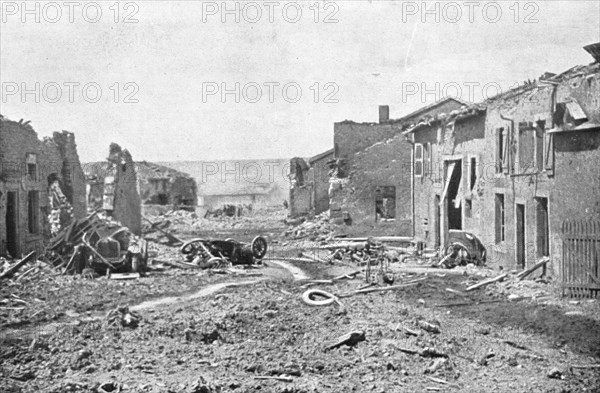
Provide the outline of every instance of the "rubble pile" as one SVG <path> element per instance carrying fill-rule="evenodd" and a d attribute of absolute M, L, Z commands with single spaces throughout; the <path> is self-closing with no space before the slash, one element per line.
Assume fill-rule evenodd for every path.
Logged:
<path fill-rule="evenodd" d="M 31 260 L 26 269 L 19 269 L 18 265 L 22 263 L 25 258 L 19 261 L 10 264 L 9 260 L 0 257 L 0 278 L 12 279 L 15 282 L 27 282 L 36 280 L 39 276 L 50 274 L 54 272 L 53 268 L 48 263 L 38 260 L 34 260 L 35 254 L 29 254 L 33 256 L 29 258 Z"/>
<path fill-rule="evenodd" d="M 286 220 L 286 222 L 294 227 L 284 232 L 284 236 L 293 239 L 300 239 L 307 238 L 313 241 L 330 241 L 333 237 L 332 231 L 330 224 L 329 212 L 327 211 L 316 216 L 311 220 L 302 221 L 302 219 L 298 219 Z"/>
<path fill-rule="evenodd" d="M 144 221 L 142 231 L 146 234 L 154 233 L 156 236 L 146 237 L 150 240 L 155 240 L 159 242 L 176 243 L 164 232 L 184 234 L 188 233 L 196 235 L 200 233 L 215 232 L 226 232 L 242 230 L 253 231 L 277 231 L 284 228 L 283 221 L 285 217 L 285 210 L 279 208 L 275 209 L 267 208 L 254 210 L 250 213 L 240 216 L 229 216 L 225 214 L 214 215 L 209 213 L 207 217 L 200 217 L 197 213 L 183 210 L 171 210 L 161 214 L 155 215 L 148 215 Z"/>
<path fill-rule="evenodd" d="M 147 242 L 131 233 L 128 228 L 124 227 L 109 217 L 95 212 L 79 220 L 74 220 L 51 239 L 45 251 L 45 258 L 51 265 L 65 273 L 84 273 L 86 269 L 90 270 L 98 274 L 126 272 L 138 272 L 143 271 L 147 260 Z"/>
<path fill-rule="evenodd" d="M 369 264 L 376 265 L 381 262 L 388 263 L 402 261 L 402 257 L 405 253 L 402 248 L 388 246 L 372 240 L 368 240 L 364 242 L 348 242 L 329 245 L 319 248 L 329 250 L 329 254 L 326 259 L 351 262 L 361 266 L 365 266 Z"/>
<path fill-rule="evenodd" d="M 52 236 L 57 235 L 60 230 L 73 221 L 73 208 L 60 188 L 58 180 L 56 180 L 49 186 L 49 202 L 50 212 L 48 216 L 48 220 L 50 225 L 50 232 Z"/>

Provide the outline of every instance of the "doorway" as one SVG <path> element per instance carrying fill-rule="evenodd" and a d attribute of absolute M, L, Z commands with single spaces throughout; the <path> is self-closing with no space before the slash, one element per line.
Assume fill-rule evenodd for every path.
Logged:
<path fill-rule="evenodd" d="M 447 207 L 448 229 L 462 230 L 462 169 L 462 160 L 456 160 L 449 163 L 447 177 L 448 181 L 447 196 Z"/>
<path fill-rule="evenodd" d="M 6 217 L 5 216 L 6 232 L 7 250 L 11 256 L 15 258 L 18 257 L 19 248 L 18 229 L 18 196 L 16 191 L 9 191 L 7 194 Z"/>
<path fill-rule="evenodd" d="M 548 198 L 538 197 L 540 198 L 535 198 L 536 208 L 536 250 L 538 259 L 539 257 L 549 256 L 549 237 L 548 214 Z"/>
<path fill-rule="evenodd" d="M 523 269 L 525 266 L 525 204 L 516 204 L 516 251 L 517 267 Z"/>
<path fill-rule="evenodd" d="M 439 248 L 441 244 L 441 218 L 440 199 L 440 195 L 435 194 L 434 203 L 434 233 L 435 249 Z"/>

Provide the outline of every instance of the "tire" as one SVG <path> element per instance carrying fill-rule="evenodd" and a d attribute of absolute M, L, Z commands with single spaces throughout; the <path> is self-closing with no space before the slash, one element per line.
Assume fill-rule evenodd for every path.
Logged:
<path fill-rule="evenodd" d="M 132 272 L 140 272 L 142 267 L 141 259 L 141 255 L 137 254 L 136 254 L 132 256 L 131 266 L 132 264 Z"/>
<path fill-rule="evenodd" d="M 256 236 L 253 240 L 251 244 L 252 253 L 255 259 L 261 259 L 266 255 L 268 246 L 267 247 L 267 242 L 265 238 L 261 236 Z"/>
<path fill-rule="evenodd" d="M 316 289 L 309 289 L 303 293 L 302 298 L 303 302 L 311 306 L 326 306 L 332 304 L 336 299 L 334 295 L 325 291 L 320 290 Z M 312 295 L 317 295 L 327 298 L 323 300 L 316 300 L 312 299 Z"/>
<path fill-rule="evenodd" d="M 194 251 L 198 248 L 192 245 L 196 243 L 204 241 L 206 240 L 201 238 L 197 238 L 188 241 L 183 244 L 180 249 L 180 252 L 185 255 L 194 253 Z"/>

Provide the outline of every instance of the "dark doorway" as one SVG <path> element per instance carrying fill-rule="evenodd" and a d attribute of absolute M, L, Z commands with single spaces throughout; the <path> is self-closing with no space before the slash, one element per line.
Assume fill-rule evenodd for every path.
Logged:
<path fill-rule="evenodd" d="M 168 195 L 163 193 L 159 193 L 158 196 L 158 204 L 161 205 L 167 205 L 169 200 Z"/>
<path fill-rule="evenodd" d="M 462 198 L 461 184 L 462 176 L 462 160 L 455 160 L 453 168 L 450 178 L 447 193 L 448 229 L 462 230 L 462 207 L 463 203 Z M 448 168 L 452 167 L 450 162 Z"/>
<path fill-rule="evenodd" d="M 525 204 L 516 204 L 516 253 L 517 265 L 520 269 L 525 267 Z"/>
<path fill-rule="evenodd" d="M 7 233 L 6 237 L 7 243 L 7 250 L 12 257 L 18 257 L 19 246 L 18 243 L 18 205 L 17 192 L 9 191 L 7 195 L 6 218 L 5 216 Z"/>
<path fill-rule="evenodd" d="M 535 198 L 536 206 L 536 250 L 538 259 L 539 257 L 549 256 L 549 237 L 548 214 L 548 198 Z"/>
<path fill-rule="evenodd" d="M 435 195 L 434 210 L 435 210 L 434 217 L 434 234 L 435 248 L 437 249 L 441 244 L 441 233 L 440 229 L 441 221 L 440 196 L 439 195 Z"/>

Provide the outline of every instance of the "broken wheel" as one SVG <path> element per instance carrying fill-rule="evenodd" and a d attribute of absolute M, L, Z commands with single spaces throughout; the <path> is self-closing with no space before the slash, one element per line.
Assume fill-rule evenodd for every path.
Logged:
<path fill-rule="evenodd" d="M 206 240 L 201 238 L 197 238 L 188 241 L 183 244 L 180 249 L 180 252 L 185 255 L 189 254 L 193 254 L 200 248 L 202 248 L 202 243 Z"/>
<path fill-rule="evenodd" d="M 266 255 L 267 249 L 267 242 L 265 238 L 261 236 L 258 236 L 253 239 L 251 246 L 253 255 L 256 259 L 261 259 Z"/>

